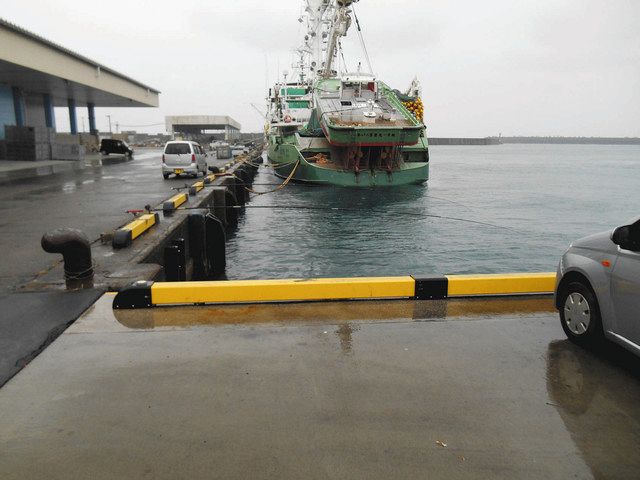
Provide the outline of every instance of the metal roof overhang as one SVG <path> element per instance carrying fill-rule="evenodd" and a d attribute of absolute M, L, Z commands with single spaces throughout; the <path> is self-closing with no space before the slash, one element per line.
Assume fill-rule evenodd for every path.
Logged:
<path fill-rule="evenodd" d="M 228 116 L 202 116 L 194 115 L 192 116 L 169 116 L 165 118 L 166 126 L 168 130 L 175 130 L 179 131 L 184 130 L 221 130 L 227 127 L 238 130 L 241 130 L 241 124 Z"/>
<path fill-rule="evenodd" d="M 0 18 L 0 82 L 23 89 L 27 93 L 51 94 L 55 106 L 66 106 L 70 97 L 80 106 L 92 103 L 99 107 L 158 107 L 160 92 L 97 63 L 5 21 Z"/>

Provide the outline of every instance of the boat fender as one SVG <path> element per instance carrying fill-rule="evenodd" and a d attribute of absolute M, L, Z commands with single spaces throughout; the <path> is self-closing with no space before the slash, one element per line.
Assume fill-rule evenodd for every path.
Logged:
<path fill-rule="evenodd" d="M 229 186 L 225 191 L 226 220 L 228 227 L 233 228 L 237 227 L 238 217 L 238 210 L 234 207 L 239 206 L 234 193 Z"/>
<path fill-rule="evenodd" d="M 207 242 L 206 235 L 206 217 L 204 212 L 195 212 L 188 215 L 189 241 L 189 250 L 193 263 L 193 280 L 206 280 L 210 270 L 206 253 L 206 246 Z"/>
<path fill-rule="evenodd" d="M 226 236 L 223 223 L 215 216 L 211 214 L 207 214 L 206 219 L 206 250 L 207 260 L 209 267 L 209 275 L 216 276 L 224 274 L 226 267 Z"/>

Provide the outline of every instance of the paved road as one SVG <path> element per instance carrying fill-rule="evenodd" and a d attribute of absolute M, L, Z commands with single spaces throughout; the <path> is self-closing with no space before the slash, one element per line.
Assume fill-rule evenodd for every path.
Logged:
<path fill-rule="evenodd" d="M 192 178 L 164 180 L 160 173 L 160 150 L 148 150 L 139 152 L 132 161 L 97 167 L 88 167 L 84 170 L 18 181 L 10 184 L 3 184 L 0 190 L 0 248 L 4 256 L 0 264 L 0 291 L 6 291 L 33 278 L 35 274 L 56 262 L 59 256 L 45 253 L 39 245 L 42 234 L 57 227 L 68 227 L 81 229 L 92 239 L 98 238 L 101 232 L 112 230 L 126 222 L 131 216 L 125 212 L 130 209 L 141 209 L 147 204 L 156 204 L 172 194 L 171 188 L 194 183 Z"/>
<path fill-rule="evenodd" d="M 615 348 L 590 353 L 566 341 L 551 299 L 460 300 L 447 302 L 363 302 L 265 306 L 199 307 L 113 312 L 108 295 L 0 391 L 0 478 L 97 479 L 128 478 L 189 479 L 573 479 L 636 478 L 640 468 L 640 377 L 637 358 Z"/>
<path fill-rule="evenodd" d="M 141 209 L 147 204 L 155 205 L 174 193 L 171 188 L 194 183 L 193 179 L 162 179 L 159 149 L 141 152 L 129 161 L 2 184 L 0 188 L 0 247 L 2 254 L 0 265 L 0 365 L 0 386 L 28 363 L 86 309 L 102 293 L 95 290 L 75 292 L 14 293 L 16 287 L 32 279 L 39 272 L 59 261 L 60 256 L 45 253 L 40 246 L 41 237 L 47 231 L 61 227 L 79 228 L 92 239 L 125 223 L 131 216 L 126 210 Z"/>

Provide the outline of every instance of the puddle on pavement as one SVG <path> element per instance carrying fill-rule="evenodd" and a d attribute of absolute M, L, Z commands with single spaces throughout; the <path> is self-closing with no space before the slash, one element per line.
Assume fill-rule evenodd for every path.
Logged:
<path fill-rule="evenodd" d="M 112 314 L 122 326 L 132 329 L 150 329 L 167 327 L 182 328 L 194 326 L 265 324 L 279 325 L 322 324 L 342 325 L 348 322 L 438 321 L 456 318 L 467 319 L 484 318 L 502 315 L 513 315 L 547 314 L 555 312 L 552 297 L 481 299 L 463 299 L 443 301 L 365 301 L 276 304 L 189 306 L 168 307 L 136 310 L 115 310 Z"/>
<path fill-rule="evenodd" d="M 588 349 L 577 346 L 566 340 L 557 340 L 549 344 L 547 354 L 547 388 L 550 400 L 549 404 L 556 408 L 572 438 L 596 478 L 632 478 L 631 471 L 640 472 L 640 457 L 637 452 L 640 447 L 639 423 L 640 415 L 640 359 L 617 345 L 609 342 Z"/>

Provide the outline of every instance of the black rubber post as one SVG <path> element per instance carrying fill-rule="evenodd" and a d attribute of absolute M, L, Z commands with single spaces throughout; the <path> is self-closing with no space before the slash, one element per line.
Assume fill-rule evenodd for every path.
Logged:
<path fill-rule="evenodd" d="M 242 177 L 243 171 L 236 170 L 234 180 L 234 192 L 236 199 L 237 205 L 244 206 L 246 202 L 246 196 L 245 183 Z"/>
<path fill-rule="evenodd" d="M 117 249 L 126 248 L 132 244 L 132 234 L 131 230 L 118 229 L 120 230 L 115 231 L 112 241 L 112 248 Z"/>
<path fill-rule="evenodd" d="M 185 240 L 181 238 L 180 239 L 174 240 L 171 245 L 165 247 L 164 254 L 164 263 L 165 279 L 170 282 L 175 282 L 186 281 L 186 255 Z"/>
<path fill-rule="evenodd" d="M 419 300 L 448 299 L 448 279 L 444 276 L 413 276 L 415 283 L 415 299 Z"/>
<path fill-rule="evenodd" d="M 238 209 L 232 207 L 239 206 L 235 196 L 235 195 L 231 189 L 227 187 L 225 194 L 225 205 L 227 225 L 229 228 L 233 228 L 237 227 L 238 221 Z"/>
<path fill-rule="evenodd" d="M 203 280 L 208 279 L 210 267 L 208 260 L 207 249 L 206 226 L 207 217 L 204 212 L 195 212 L 189 214 L 188 219 L 189 241 L 189 249 L 193 263 L 193 280 Z"/>
<path fill-rule="evenodd" d="M 225 229 L 222 221 L 212 214 L 206 215 L 206 251 L 208 262 L 210 269 L 209 274 L 214 277 L 224 274 L 226 267 L 226 238 Z"/>
<path fill-rule="evenodd" d="M 211 207 L 214 215 L 226 226 L 227 220 L 226 204 L 225 199 L 227 189 L 223 186 L 216 186 L 211 188 Z"/>
<path fill-rule="evenodd" d="M 163 212 L 164 216 L 168 216 L 172 215 L 175 210 L 175 207 L 174 202 L 170 201 L 166 201 L 163 205 Z"/>
<path fill-rule="evenodd" d="M 62 254 L 64 263 L 64 269 L 66 289 L 80 289 L 93 288 L 93 279 L 94 275 L 90 243 L 85 234 L 81 230 L 66 228 L 60 228 L 47 233 L 41 238 L 41 245 L 45 252 Z"/>
<path fill-rule="evenodd" d="M 129 286 L 126 287 L 119 292 L 114 299 L 112 306 L 113 309 L 127 309 L 150 308 L 152 307 L 152 301 L 151 288 L 154 282 L 144 281 L 138 281 Z"/>
<path fill-rule="evenodd" d="M 253 182 L 253 178 L 250 172 L 252 167 L 245 165 L 242 171 L 243 187 L 250 187 Z M 250 201 L 250 193 L 247 188 L 243 188 L 243 192 L 245 197 L 245 202 Z"/>

